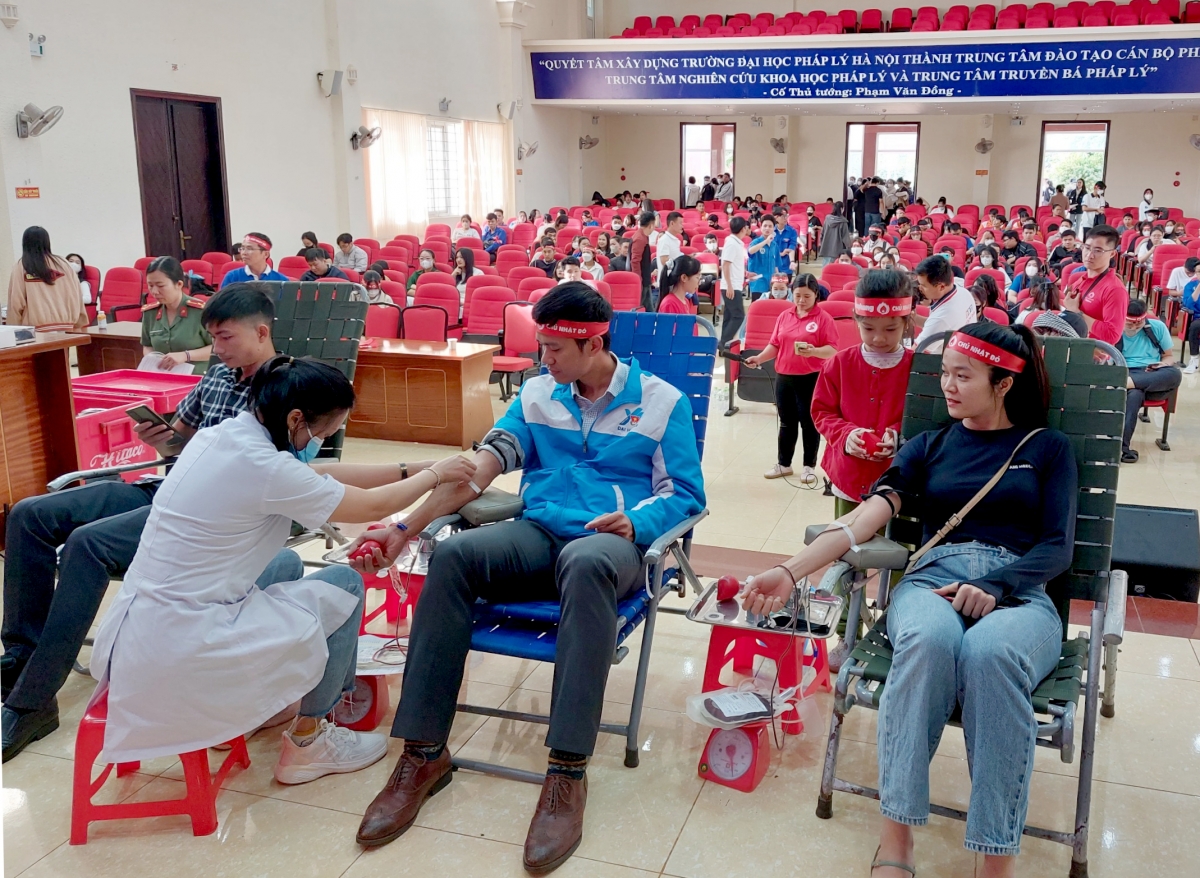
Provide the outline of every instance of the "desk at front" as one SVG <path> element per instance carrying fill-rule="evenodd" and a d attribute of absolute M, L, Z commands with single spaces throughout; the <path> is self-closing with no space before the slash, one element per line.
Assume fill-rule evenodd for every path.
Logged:
<path fill-rule="evenodd" d="M 80 333 L 87 336 L 92 342 L 78 351 L 79 375 L 84 376 L 119 369 L 136 369 L 144 356 L 141 341 L 141 320 L 134 322 L 112 322 L 103 330 L 93 326 Z"/>
<path fill-rule="evenodd" d="M 0 350 L 0 370 L 5 376 L 0 385 L 0 498 L 5 516 L 14 504 L 26 497 L 45 493 L 47 482 L 61 475 L 78 469 L 78 453 L 69 361 L 69 348 L 88 345 L 88 337 L 80 333 L 38 333 L 34 342 Z M 5 531 L 0 527 L 0 543 Z"/>
<path fill-rule="evenodd" d="M 360 348 L 354 382 L 357 401 L 347 426 L 347 435 L 353 437 L 452 445 L 465 449 L 483 438 L 494 422 L 489 389 L 493 353 L 500 349 L 497 345 L 458 343 L 452 352 L 449 343 L 385 339 L 373 339 L 371 347 Z"/>

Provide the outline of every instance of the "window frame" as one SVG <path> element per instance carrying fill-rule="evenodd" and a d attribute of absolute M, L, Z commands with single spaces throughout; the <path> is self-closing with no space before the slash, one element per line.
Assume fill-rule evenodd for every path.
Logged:
<path fill-rule="evenodd" d="M 889 122 L 874 122 L 852 121 L 846 123 L 846 129 L 843 152 L 844 164 L 842 179 L 842 185 L 843 193 L 849 178 L 850 136 L 851 126 L 855 125 L 864 126 L 864 147 L 863 151 L 865 157 L 865 128 L 870 127 L 915 127 L 916 141 L 914 149 L 914 169 L 910 182 L 914 192 L 920 192 L 919 180 L 922 127 L 921 121 Z M 880 176 L 877 172 L 873 171 L 871 176 Z M 859 177 L 864 175 L 860 168 Z"/>
<path fill-rule="evenodd" d="M 1085 126 L 1104 125 L 1105 139 L 1104 153 L 1100 179 L 1106 180 L 1109 151 L 1111 146 L 1112 124 L 1110 118 L 1100 120 L 1043 120 L 1041 124 L 1041 130 L 1039 142 L 1039 154 L 1035 182 L 1035 194 L 1031 203 L 1035 208 L 1041 204 L 1042 181 L 1044 177 L 1045 147 L 1047 130 L 1047 126 L 1060 125 L 1074 125 Z"/>

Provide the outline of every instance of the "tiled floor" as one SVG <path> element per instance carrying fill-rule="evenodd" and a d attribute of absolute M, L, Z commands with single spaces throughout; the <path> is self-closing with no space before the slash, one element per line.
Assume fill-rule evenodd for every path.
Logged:
<path fill-rule="evenodd" d="M 297 876 L 361 878 L 407 876 L 521 876 L 520 848 L 537 795 L 534 786 L 462 773 L 423 809 L 416 828 L 386 848 L 363 853 L 352 840 L 360 814 L 388 776 L 394 756 L 360 773 L 288 789 L 271 780 L 279 740 L 267 733 L 250 741 L 251 768 L 232 777 L 218 800 L 220 827 L 212 837 L 193 838 L 186 817 L 95 824 L 86 847 L 68 846 L 73 733 L 94 684 L 73 674 L 60 696 L 62 728 L 3 767 L 4 875 L 32 878 L 114 876 Z M 866 875 L 880 820 L 876 803 L 839 794 L 831 822 L 813 815 L 826 728 L 819 724 L 775 752 L 764 784 L 749 796 L 699 779 L 695 767 L 707 733 L 683 714 L 685 698 L 699 690 L 708 631 L 678 616 L 660 616 L 650 671 L 640 769 L 623 768 L 623 742 L 605 735 L 592 765 L 585 838 L 576 856 L 556 874 L 605 878 L 664 875 L 696 878 Z M 1091 875 L 1197 876 L 1194 840 L 1200 821 L 1200 628 L 1196 606 L 1131 598 L 1115 719 L 1100 719 L 1092 812 Z M 701 574 L 752 573 L 797 550 L 805 524 L 829 519 L 833 500 L 760 475 L 774 460 L 775 422 L 771 408 L 743 402 L 738 416 L 712 418 L 704 463 L 711 516 L 698 530 L 694 557 Z M 1171 429 L 1173 452 L 1159 452 L 1151 441 L 1160 422 L 1139 428 L 1140 464 L 1121 468 L 1121 502 L 1193 507 L 1200 484 L 1200 419 L 1190 407 L 1200 398 L 1198 379 L 1189 375 Z M 472 655 L 465 695 L 476 703 L 520 709 L 548 707 L 550 668 L 501 657 Z M 453 751 L 529 769 L 544 767 L 545 752 L 539 727 L 462 715 L 453 727 Z M 1038 751 L 1029 821 L 1065 831 L 1071 827 L 1078 762 L 1066 766 L 1051 752 Z M 916 865 L 923 876 L 972 876 L 978 864 L 961 846 L 963 827 L 936 817 L 918 836 Z M 163 758 L 104 788 L 110 801 L 168 797 L 182 791 L 179 761 Z M 840 774 L 864 784 L 875 782 L 875 719 L 858 710 L 846 722 Z M 933 763 L 935 799 L 965 808 L 969 784 L 962 734 L 950 729 Z M 1066 876 L 1070 851 L 1049 842 L 1025 838 L 1019 876 Z M 433 456 L 447 450 L 354 440 L 347 443 L 346 460 L 377 461 Z M 632 657 L 611 671 L 604 719 L 627 716 L 635 669 Z M 829 719 L 830 695 L 817 696 L 823 724 Z M 399 696 L 399 679 L 392 680 L 392 702 Z"/>

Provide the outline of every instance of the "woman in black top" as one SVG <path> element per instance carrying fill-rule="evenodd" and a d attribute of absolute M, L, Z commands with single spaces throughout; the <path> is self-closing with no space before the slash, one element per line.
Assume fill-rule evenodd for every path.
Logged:
<path fill-rule="evenodd" d="M 1026 328 L 976 322 L 956 332 L 945 346 L 941 384 L 954 425 L 919 434 L 903 446 L 866 501 L 788 562 L 753 578 L 742 602 L 757 613 L 779 611 L 797 581 L 842 556 L 851 544 L 865 542 L 897 512 L 921 517 L 926 542 L 1005 464 L 1005 475 L 949 535 L 920 559 L 895 588 L 887 611 L 887 630 L 895 652 L 880 710 L 878 740 L 882 827 L 876 877 L 908 874 L 893 864 L 913 864 L 913 828 L 929 818 L 929 768 L 945 724 L 960 701 L 972 784 L 965 847 L 984 854 L 984 876 L 1012 875 L 1026 813 L 1037 728 L 1030 693 L 1058 663 L 1062 623 L 1044 585 L 1071 566 L 1078 474 L 1070 442 L 1062 432 L 1046 429 L 1049 386 L 1038 339 Z M 1020 442 L 1039 428 L 1006 464 Z"/>
<path fill-rule="evenodd" d="M 1069 209 L 1073 223 L 1077 228 L 1083 211 L 1083 200 L 1087 193 L 1085 181 L 1082 177 L 1076 180 L 1075 185 L 1067 194 Z"/>

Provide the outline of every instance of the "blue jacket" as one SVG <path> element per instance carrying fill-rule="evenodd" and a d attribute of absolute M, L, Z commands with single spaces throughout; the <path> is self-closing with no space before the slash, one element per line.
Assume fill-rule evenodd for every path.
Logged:
<path fill-rule="evenodd" d="M 594 534 L 583 527 L 597 516 L 616 511 L 625 512 L 635 529 L 635 543 L 644 549 L 673 527 L 702 511 L 706 504 L 691 403 L 666 381 L 643 372 L 636 361 L 630 358 L 627 384 L 596 420 L 584 441 L 582 419 L 571 385 L 559 385 L 548 373 L 526 381 L 519 395 L 483 443 L 493 450 L 504 447 L 510 436 L 517 446 L 515 457 L 498 451 L 507 471 L 522 467 L 521 493 L 524 503 L 522 518 L 537 523 L 560 538 L 568 540 Z"/>
<path fill-rule="evenodd" d="M 779 235 L 775 236 L 771 243 L 748 255 L 747 270 L 760 275 L 748 283 L 748 289 L 752 292 L 764 292 L 769 290 L 771 277 L 777 269 L 780 259 L 779 255 L 780 245 Z M 752 246 L 764 240 L 762 235 L 752 240 L 748 246 Z"/>
<path fill-rule="evenodd" d="M 290 280 L 287 276 L 269 267 L 260 277 L 256 278 L 250 273 L 249 268 L 243 267 L 229 271 L 222 280 L 220 287 L 223 288 L 233 283 L 260 281 L 286 281 Z"/>
<path fill-rule="evenodd" d="M 791 275 L 792 269 L 790 258 L 783 255 L 783 250 L 792 250 L 798 263 L 802 255 L 797 252 L 798 244 L 798 232 L 790 225 L 785 222 L 776 232 L 776 243 L 780 254 L 778 260 L 779 269 Z"/>
<path fill-rule="evenodd" d="M 1200 280 L 1194 279 L 1187 282 L 1182 291 L 1181 302 L 1181 306 L 1195 317 L 1200 310 Z"/>
<path fill-rule="evenodd" d="M 485 251 L 489 253 L 495 253 L 501 245 L 507 244 L 508 240 L 507 230 L 501 226 L 497 226 L 494 231 L 489 227 L 485 227 L 483 232 L 482 239 Z"/>

